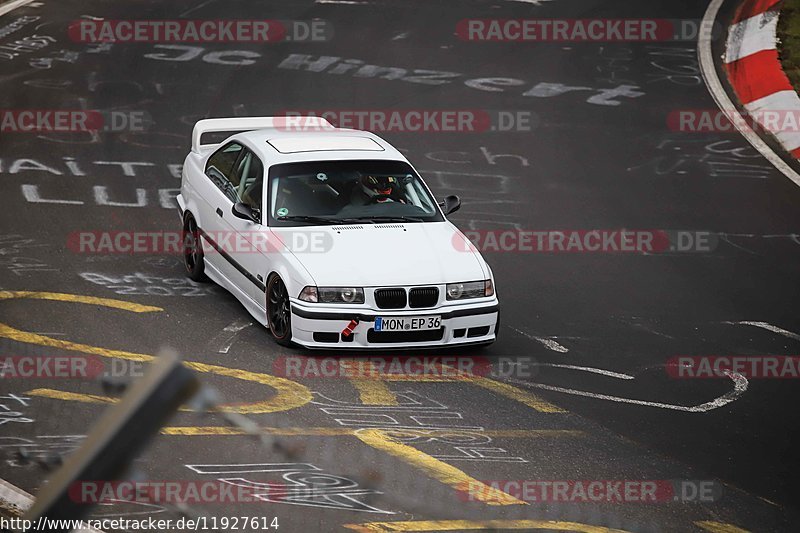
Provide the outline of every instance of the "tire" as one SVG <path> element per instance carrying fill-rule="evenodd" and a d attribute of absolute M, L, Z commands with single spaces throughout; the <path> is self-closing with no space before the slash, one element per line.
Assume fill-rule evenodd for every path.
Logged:
<path fill-rule="evenodd" d="M 200 240 L 199 229 L 195 220 L 191 214 L 187 214 L 184 221 L 183 230 L 183 252 L 184 264 L 187 275 L 191 280 L 198 282 L 206 282 L 208 279 L 204 272 L 204 257 Z"/>
<path fill-rule="evenodd" d="M 274 339 L 279 345 L 288 347 L 292 345 L 291 311 L 289 297 L 287 290 L 281 279 L 277 274 L 273 274 L 268 279 L 265 292 L 266 298 L 266 307 L 268 326 Z"/>

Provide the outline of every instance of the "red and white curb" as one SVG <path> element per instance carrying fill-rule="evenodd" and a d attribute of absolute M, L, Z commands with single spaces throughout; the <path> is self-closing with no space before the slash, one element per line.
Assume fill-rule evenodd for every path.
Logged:
<path fill-rule="evenodd" d="M 775 117 L 800 117 L 800 99 L 783 70 L 779 61 L 777 47 L 777 26 L 780 0 L 745 0 L 737 11 L 729 30 L 723 59 L 729 80 L 738 99 L 750 116 L 765 130 L 771 133 L 789 153 L 800 160 L 800 128 L 786 128 L 783 120 L 776 120 Z"/>

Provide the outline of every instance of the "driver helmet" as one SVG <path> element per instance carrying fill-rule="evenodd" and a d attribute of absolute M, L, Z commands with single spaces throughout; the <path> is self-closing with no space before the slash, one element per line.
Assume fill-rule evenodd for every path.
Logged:
<path fill-rule="evenodd" d="M 391 195 L 393 188 L 399 182 L 393 176 L 377 176 L 369 174 L 366 174 L 361 176 L 360 180 L 361 186 L 364 191 L 369 197 L 373 197 L 381 195 Z"/>

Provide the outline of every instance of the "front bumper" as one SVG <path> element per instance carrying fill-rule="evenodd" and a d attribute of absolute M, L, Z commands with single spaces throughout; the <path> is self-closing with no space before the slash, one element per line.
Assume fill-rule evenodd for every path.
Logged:
<path fill-rule="evenodd" d="M 487 344 L 495 341 L 499 315 L 499 308 L 497 299 L 469 304 L 452 305 L 435 308 L 408 310 L 386 310 L 354 309 L 341 306 L 321 308 L 295 299 L 291 302 L 293 342 L 308 348 L 333 349 L 392 349 L 461 346 L 475 344 Z M 442 323 L 441 329 L 416 332 L 374 332 L 375 317 L 408 317 L 441 315 Z M 359 322 L 349 337 L 343 336 L 342 331 L 354 319 Z"/>

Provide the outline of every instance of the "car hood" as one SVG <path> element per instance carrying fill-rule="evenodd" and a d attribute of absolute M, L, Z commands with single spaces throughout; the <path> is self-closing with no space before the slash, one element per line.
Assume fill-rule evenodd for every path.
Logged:
<path fill-rule="evenodd" d="M 486 278 L 482 260 L 463 235 L 449 222 L 372 224 L 323 227 L 272 228 L 273 233 L 280 239 L 310 273 L 318 286 L 354 286 L 373 287 L 377 286 L 437 284 L 452 282 L 481 280 Z M 307 241 L 298 233 L 307 236 Z"/>

